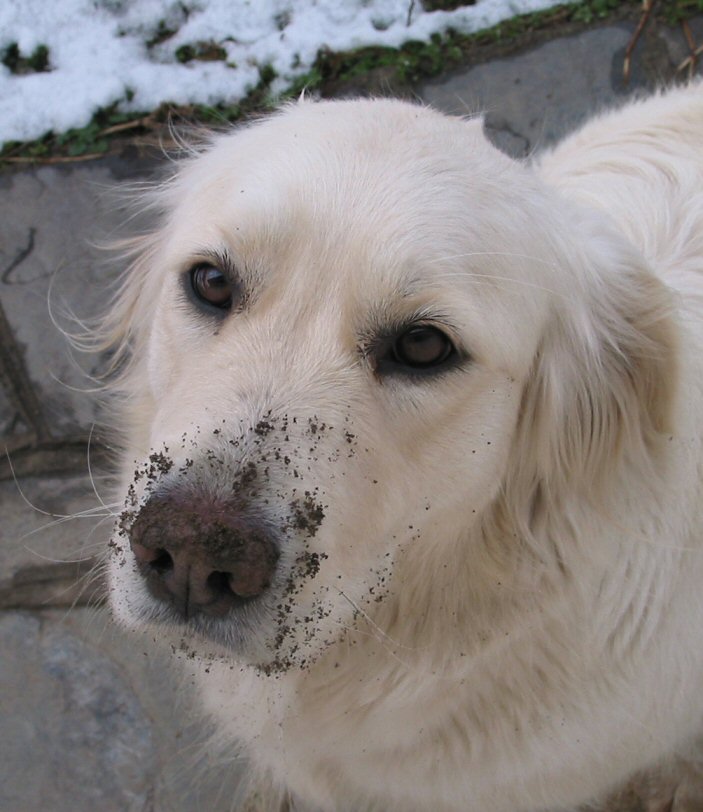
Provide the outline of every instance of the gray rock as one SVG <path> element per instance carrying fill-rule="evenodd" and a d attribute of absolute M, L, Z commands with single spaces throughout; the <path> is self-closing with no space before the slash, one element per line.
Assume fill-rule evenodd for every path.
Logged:
<path fill-rule="evenodd" d="M 418 90 L 422 100 L 445 112 L 464 115 L 485 111 L 485 127 L 487 135 L 501 149 L 514 157 L 522 157 L 551 144 L 577 127 L 597 110 L 617 102 L 626 94 L 638 89 L 640 72 L 633 71 L 633 81 L 625 88 L 622 79 L 622 64 L 625 48 L 632 33 L 629 27 L 612 26 L 584 32 L 575 36 L 557 39 L 523 54 L 482 64 L 435 82 L 426 83 Z"/>
<path fill-rule="evenodd" d="M 160 652 L 147 637 L 124 636 L 114 627 L 105 611 L 80 610 L 34 614 L 7 612 L 0 614 L 0 768 L 0 808 L 5 812 L 77 812 L 83 810 L 113 812 L 191 812 L 199 808 L 211 812 L 229 812 L 242 767 L 232 753 L 231 764 L 209 763 L 208 731 L 192 719 L 190 688 L 171 657 Z"/>
<path fill-rule="evenodd" d="M 690 51 L 685 36 L 681 27 L 667 27 L 662 29 L 661 36 L 667 48 L 670 60 L 676 66 L 680 66 L 686 58 L 690 56 Z M 703 40 L 703 16 L 689 21 L 689 25 L 694 42 L 700 45 Z M 698 73 L 700 74 L 701 70 L 701 56 L 699 55 L 697 62 Z"/>
<path fill-rule="evenodd" d="M 18 412 L 14 407 L 3 384 L 2 378 L 0 380 L 0 437 L 8 437 L 13 434 L 27 430 L 24 425 Z"/>
<path fill-rule="evenodd" d="M 76 352 L 61 331 L 82 332 L 81 321 L 98 316 L 106 305 L 109 293 L 108 285 L 116 272 L 89 242 L 111 232 L 124 217 L 105 197 L 104 189 L 114 185 L 112 172 L 101 164 L 86 164 L 69 169 L 43 167 L 6 176 L 0 196 L 0 300 L 22 354 L 25 366 L 42 404 L 43 417 L 53 437 L 84 434 L 97 417 L 96 401 L 87 390 L 96 388 L 91 378 L 100 364 L 96 355 Z"/>
<path fill-rule="evenodd" d="M 109 812 L 138 812 L 151 808 L 156 760 L 153 744 L 152 724 L 115 663 L 60 624 L 20 613 L 0 614 L 0 638 L 3 654 L 0 664 L 0 724 L 3 734 L 0 738 L 0 808 L 13 812 L 34 812 L 45 809 L 57 812 L 93 809 Z"/>

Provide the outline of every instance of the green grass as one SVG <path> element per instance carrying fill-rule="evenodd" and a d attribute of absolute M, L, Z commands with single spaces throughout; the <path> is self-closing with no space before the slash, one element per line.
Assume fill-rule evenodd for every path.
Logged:
<path fill-rule="evenodd" d="M 577 22 L 590 23 L 597 20 L 606 18 L 611 12 L 618 9 L 622 4 L 619 0 L 592 0 L 594 2 L 577 7 L 572 19 Z"/>
<path fill-rule="evenodd" d="M 194 60 L 203 61 L 225 61 L 227 56 L 225 49 L 215 43 L 199 41 L 193 44 L 185 44 L 177 48 L 175 52 L 175 56 L 177 61 L 184 64 Z"/>
<path fill-rule="evenodd" d="M 0 155 L 0 164 L 4 158 L 15 155 L 42 160 L 54 155 L 73 157 L 106 152 L 110 144 L 110 138 L 103 135 L 104 130 L 133 120 L 135 114 L 118 112 L 115 106 L 97 112 L 89 124 L 82 128 L 72 129 L 60 134 L 48 133 L 42 138 L 31 142 L 6 142 Z"/>
<path fill-rule="evenodd" d="M 703 0 L 674 0 L 670 0 L 664 3 L 663 17 L 667 22 L 672 23 L 682 22 L 692 16 L 702 14 L 703 12 Z"/>
<path fill-rule="evenodd" d="M 14 74 L 23 74 L 39 72 L 45 72 L 50 70 L 49 63 L 49 51 L 48 47 L 42 44 L 38 45 L 30 55 L 26 56 L 22 55 L 17 43 L 11 43 L 4 49 L 0 61 Z"/>
<path fill-rule="evenodd" d="M 637 15 L 642 9 L 642 0 L 585 0 L 577 4 L 558 6 L 545 11 L 517 17 L 475 34 L 465 35 L 449 29 L 444 35 L 434 35 L 429 42 L 411 41 L 399 48 L 369 47 L 341 53 L 321 50 L 310 70 L 292 82 L 283 95 L 283 99 L 296 97 L 304 89 L 323 92 L 330 87 L 342 87 L 380 70 L 384 71 L 384 82 L 394 88 L 409 88 L 420 80 L 435 77 L 469 62 L 486 49 L 518 43 L 531 34 L 571 25 L 581 26 L 607 20 L 623 13 Z M 88 125 L 59 134 L 49 133 L 36 141 L 6 143 L 0 153 L 0 165 L 16 160 L 39 161 L 57 157 L 71 158 L 106 153 L 115 139 L 160 129 L 170 118 L 215 127 L 234 122 L 254 113 L 269 111 L 275 104 L 269 89 L 276 73 L 269 65 L 260 67 L 260 80 L 245 98 L 235 103 L 224 103 L 214 106 L 196 105 L 185 107 L 164 103 L 158 110 L 147 113 L 121 113 L 117 104 L 97 112 Z M 703 0 L 655 0 L 654 15 L 672 25 L 703 12 Z M 215 43 L 200 42 L 180 47 L 176 56 L 181 62 L 225 58 L 225 51 Z M 26 59 L 17 53 L 17 66 L 34 59 L 34 70 L 47 69 L 48 51 L 41 57 L 33 55 Z M 155 41 L 162 41 L 173 33 L 164 27 Z"/>

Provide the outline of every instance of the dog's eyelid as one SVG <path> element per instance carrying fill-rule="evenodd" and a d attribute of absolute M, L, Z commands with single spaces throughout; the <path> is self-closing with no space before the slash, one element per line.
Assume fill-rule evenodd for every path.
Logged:
<path fill-rule="evenodd" d="M 241 275 L 238 269 L 239 265 L 234 259 L 229 251 L 217 249 L 207 249 L 194 252 L 186 261 L 181 264 L 181 275 L 187 275 L 195 267 L 199 265 L 212 265 L 224 274 L 230 282 L 237 285 L 241 284 Z"/>
<path fill-rule="evenodd" d="M 198 309 L 208 314 L 217 315 L 220 319 L 235 309 L 241 309 L 245 300 L 245 293 L 241 278 L 228 252 L 224 251 L 203 250 L 192 254 L 187 263 L 183 265 L 180 275 L 182 287 L 189 302 Z"/>
<path fill-rule="evenodd" d="M 377 341 L 391 340 L 412 329 L 424 327 L 437 329 L 446 335 L 457 348 L 462 344 L 461 331 L 443 311 L 436 311 L 423 308 L 409 317 L 390 320 L 366 334 L 373 337 Z M 373 343 L 373 339 L 368 342 Z"/>

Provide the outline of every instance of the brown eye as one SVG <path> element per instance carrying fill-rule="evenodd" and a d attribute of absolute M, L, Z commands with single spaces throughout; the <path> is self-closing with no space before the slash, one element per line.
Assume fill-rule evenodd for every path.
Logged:
<path fill-rule="evenodd" d="M 221 309 L 227 309 L 231 307 L 233 296 L 233 286 L 225 274 L 213 265 L 203 263 L 192 268 L 190 272 L 190 280 L 192 289 L 198 299 L 214 307 Z"/>
<path fill-rule="evenodd" d="M 397 337 L 392 347 L 393 360 L 398 364 L 417 369 L 424 369 L 439 366 L 451 357 L 455 350 L 453 344 L 445 334 L 435 327 L 429 326 L 416 326 L 409 329 Z"/>

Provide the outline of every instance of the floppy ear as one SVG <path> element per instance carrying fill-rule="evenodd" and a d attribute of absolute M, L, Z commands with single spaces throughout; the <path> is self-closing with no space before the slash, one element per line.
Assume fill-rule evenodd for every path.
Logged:
<path fill-rule="evenodd" d="M 654 474 L 663 463 L 662 449 L 670 428 L 677 374 L 677 344 L 671 291 L 652 273 L 636 250 L 598 224 L 580 223 L 578 244 L 558 247 L 568 266 L 561 269 L 568 279 L 563 297 L 555 302 L 555 310 L 543 336 L 523 394 L 518 427 L 504 497 L 512 503 L 511 511 L 520 511 L 524 530 L 548 509 L 562 505 L 565 494 L 596 500 L 615 486 L 614 476 L 624 465 L 641 474 Z"/>

